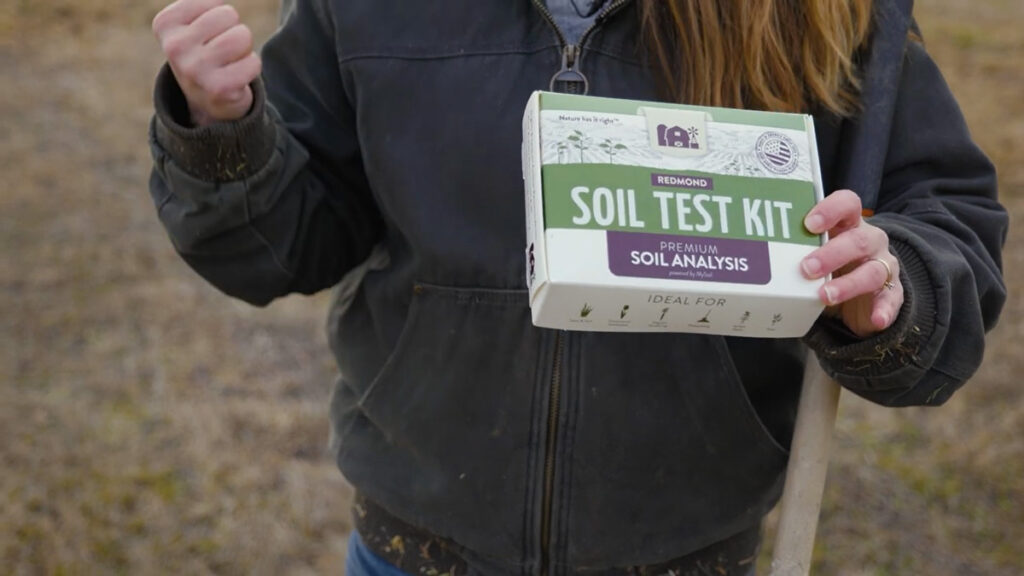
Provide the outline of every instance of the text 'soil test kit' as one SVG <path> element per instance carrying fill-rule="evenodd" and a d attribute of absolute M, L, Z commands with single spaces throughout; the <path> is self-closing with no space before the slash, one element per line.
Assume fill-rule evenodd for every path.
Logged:
<path fill-rule="evenodd" d="M 802 220 L 823 194 L 812 117 L 804 115 L 702 107 L 536 92 L 527 104 L 523 125 L 523 172 L 526 190 L 527 272 L 533 322 L 536 326 L 573 330 L 633 332 L 687 332 L 756 337 L 797 337 L 805 334 L 824 308 L 817 293 L 824 280 L 805 280 L 799 262 L 825 240 L 806 231 Z"/>

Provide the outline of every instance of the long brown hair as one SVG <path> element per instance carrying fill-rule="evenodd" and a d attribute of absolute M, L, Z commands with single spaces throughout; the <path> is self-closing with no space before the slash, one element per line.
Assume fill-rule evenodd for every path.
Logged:
<path fill-rule="evenodd" d="M 871 25 L 872 0 L 640 0 L 638 4 L 644 39 L 653 60 L 658 66 L 665 97 L 683 103 L 805 113 L 815 107 L 845 116 L 856 112 L 859 104 L 859 82 L 855 53 L 867 40 Z"/>

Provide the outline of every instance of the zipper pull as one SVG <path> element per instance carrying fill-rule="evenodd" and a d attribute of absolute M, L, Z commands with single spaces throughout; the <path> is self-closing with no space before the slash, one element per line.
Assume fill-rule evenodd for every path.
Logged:
<path fill-rule="evenodd" d="M 589 91 L 589 80 L 578 68 L 580 49 L 578 45 L 567 45 L 563 47 L 561 69 L 553 75 L 549 87 L 552 92 L 586 95 Z"/>

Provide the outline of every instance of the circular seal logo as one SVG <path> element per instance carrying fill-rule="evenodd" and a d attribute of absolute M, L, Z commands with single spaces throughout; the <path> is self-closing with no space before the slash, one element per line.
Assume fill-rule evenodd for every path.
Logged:
<path fill-rule="evenodd" d="M 796 170 L 798 162 L 798 150 L 794 141 L 784 134 L 769 131 L 761 135 L 757 141 L 755 148 L 758 159 L 767 170 L 777 174 L 790 174 Z"/>

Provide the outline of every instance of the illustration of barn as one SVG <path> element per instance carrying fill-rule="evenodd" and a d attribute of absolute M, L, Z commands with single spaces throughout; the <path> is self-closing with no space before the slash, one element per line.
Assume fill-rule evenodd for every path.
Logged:
<path fill-rule="evenodd" d="M 678 126 L 668 126 L 660 123 L 657 127 L 658 142 L 660 146 L 676 148 L 695 149 L 699 148 L 699 143 L 696 138 L 695 129 L 686 130 Z"/>

